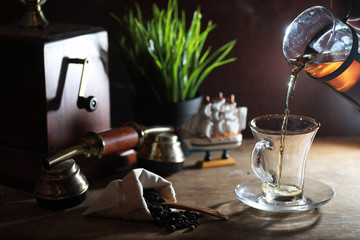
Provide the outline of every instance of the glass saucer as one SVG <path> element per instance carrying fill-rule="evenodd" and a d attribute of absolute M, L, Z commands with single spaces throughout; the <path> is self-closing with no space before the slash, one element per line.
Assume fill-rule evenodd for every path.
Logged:
<path fill-rule="evenodd" d="M 298 202 L 287 204 L 270 204 L 266 202 L 263 198 L 262 187 L 262 182 L 258 179 L 254 179 L 247 181 L 240 184 L 235 188 L 235 194 L 239 200 L 246 204 L 250 206 L 261 210 L 279 212 L 290 212 L 305 211 L 320 207 L 325 204 L 332 199 L 335 194 L 335 192 L 332 187 L 324 183 L 314 180 L 309 179 L 305 179 L 304 195 L 304 199 Z"/>

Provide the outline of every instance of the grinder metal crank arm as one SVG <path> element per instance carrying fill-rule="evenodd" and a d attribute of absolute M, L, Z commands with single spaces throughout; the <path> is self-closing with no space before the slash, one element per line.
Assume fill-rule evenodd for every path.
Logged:
<path fill-rule="evenodd" d="M 132 149 L 138 150 L 142 145 L 146 136 L 151 133 L 162 132 L 174 132 L 175 128 L 172 126 L 155 126 L 146 128 L 142 125 L 132 122 L 120 127 L 100 132 L 88 132 L 81 143 L 64 150 L 48 158 L 43 163 L 43 165 L 47 170 L 58 164 L 68 159 L 80 156 L 101 158 L 102 156 L 118 152 L 123 152 Z"/>

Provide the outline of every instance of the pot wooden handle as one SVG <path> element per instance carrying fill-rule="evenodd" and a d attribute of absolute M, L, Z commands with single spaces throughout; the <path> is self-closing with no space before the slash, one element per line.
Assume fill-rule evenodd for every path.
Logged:
<path fill-rule="evenodd" d="M 48 169 L 65 160 L 79 156 L 84 155 L 88 157 L 100 157 L 118 152 L 120 153 L 128 150 L 135 149 L 135 150 L 141 147 L 147 134 L 161 132 L 174 131 L 174 128 L 170 126 L 161 126 L 146 128 L 140 124 L 132 123 L 128 123 L 127 125 L 100 132 L 89 132 L 84 138 L 82 143 L 64 150 L 43 161 L 43 166 Z"/>
<path fill-rule="evenodd" d="M 123 152 L 132 149 L 139 149 L 142 145 L 146 136 L 153 133 L 168 132 L 175 132 L 175 127 L 167 125 L 159 126 L 154 126 L 146 128 L 145 126 L 132 122 L 127 122 L 124 126 L 97 133 L 98 137 L 101 139 L 103 147 L 104 147 L 103 151 L 103 155 L 111 154 L 117 152 Z"/>
<path fill-rule="evenodd" d="M 128 150 L 133 149 L 138 145 L 140 138 L 138 131 L 134 128 L 130 126 L 123 126 L 121 127 L 120 127 L 109 130 L 102 132 L 97 133 L 102 139 L 104 146 L 104 150 L 103 155 L 106 155 L 118 152 L 123 152 Z"/>

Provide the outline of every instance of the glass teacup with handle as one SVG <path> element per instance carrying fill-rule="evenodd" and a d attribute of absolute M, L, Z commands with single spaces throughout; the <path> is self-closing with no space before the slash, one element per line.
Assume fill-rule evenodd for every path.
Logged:
<path fill-rule="evenodd" d="M 274 114 L 257 117 L 251 120 L 250 127 L 256 141 L 256 143 L 252 151 L 251 158 L 251 166 L 255 173 L 262 180 L 262 191 L 264 196 L 263 200 L 270 204 L 290 204 L 304 201 L 303 194 L 306 162 L 308 153 L 314 138 L 320 126 L 320 123 L 309 117 L 293 115 L 289 115 L 288 122 L 288 126 L 286 131 L 282 131 L 281 127 L 284 118 L 284 114 Z M 280 152 L 282 134 L 284 134 L 284 152 Z"/>
<path fill-rule="evenodd" d="M 247 180 L 237 185 L 234 192 L 237 198 L 247 205 L 261 210 L 283 212 L 293 212 L 310 210 L 321 206 L 331 200 L 335 193 L 332 187 L 319 181 L 310 179 L 305 177 L 307 157 L 314 138 L 321 124 L 314 119 L 306 116 L 292 115 L 288 115 L 288 126 L 286 131 L 282 130 L 282 125 L 285 114 L 272 114 L 257 117 L 251 120 L 249 124 L 256 142 L 251 153 L 251 166 L 256 176 L 255 178 L 250 176 Z M 282 135 L 284 138 L 282 156 L 280 149 Z"/>

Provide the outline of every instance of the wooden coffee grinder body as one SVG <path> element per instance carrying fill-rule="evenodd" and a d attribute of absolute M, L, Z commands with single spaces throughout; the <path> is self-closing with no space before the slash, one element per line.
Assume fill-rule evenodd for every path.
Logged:
<path fill-rule="evenodd" d="M 50 155 L 79 142 L 87 132 L 105 130 L 110 128 L 110 105 L 108 67 L 108 38 L 107 33 L 103 28 L 60 24 L 53 24 L 46 28 L 40 29 L 23 29 L 16 26 L 5 26 L 0 28 L 0 51 L 1 55 L 0 68 L 0 98 L 2 105 L 0 121 L 0 184 L 4 184 L 24 188 L 31 188 L 36 177 L 42 160 Z M 91 97 L 96 98 L 95 109 L 86 110 L 86 106 L 79 106 L 79 98 L 86 99 Z"/>

